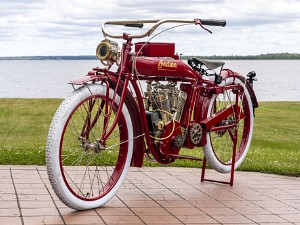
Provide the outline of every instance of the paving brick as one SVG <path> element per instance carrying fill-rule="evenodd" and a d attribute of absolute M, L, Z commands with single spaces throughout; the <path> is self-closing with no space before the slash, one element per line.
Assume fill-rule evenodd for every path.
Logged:
<path fill-rule="evenodd" d="M 176 207 L 177 208 L 171 207 L 173 208 L 164 208 L 173 215 L 176 216 L 189 216 L 200 215 L 204 215 L 205 213 L 199 209 L 195 207 L 186 208 Z"/>
<path fill-rule="evenodd" d="M 0 217 L 0 224 L 3 225 L 1 224 L 6 225 L 21 225 L 22 223 L 21 217 Z"/>
<path fill-rule="evenodd" d="M 253 223 L 251 220 L 242 215 L 211 215 L 212 219 L 213 218 L 222 224 L 230 224 L 230 223 L 234 224 L 238 224 Z"/>
<path fill-rule="evenodd" d="M 214 208 L 210 207 L 212 208 L 200 208 L 203 212 L 209 215 L 234 215 L 238 214 L 237 212 L 229 208 L 222 207 Z"/>
<path fill-rule="evenodd" d="M 91 216 L 73 215 L 65 215 L 67 216 L 63 216 L 64 220 L 65 220 L 66 224 L 75 225 L 86 225 L 95 224 L 99 225 L 104 224 L 103 220 L 98 216 Z"/>
<path fill-rule="evenodd" d="M 19 209 L 17 208 L 8 208 L 4 209 L 1 209 L 0 212 L 0 217 L 18 217 L 20 216 Z"/>
<path fill-rule="evenodd" d="M 21 208 L 22 216 L 59 216 L 59 213 L 57 209 L 53 207 L 54 208 L 43 208 L 37 207 L 39 208 Z"/>
<path fill-rule="evenodd" d="M 123 216 L 134 215 L 132 211 L 128 208 L 124 207 L 122 208 L 110 207 L 101 207 L 103 208 L 96 209 L 97 213 L 101 216 L 107 216 L 116 215 Z"/>
<path fill-rule="evenodd" d="M 21 225 L 23 218 L 24 225 L 47 224 L 51 225 L 60 224 L 80 224 L 84 225 L 97 224 L 105 224 L 109 225 L 118 224 L 194 224 L 224 224 L 228 225 L 235 224 L 249 225 L 256 224 L 265 224 L 300 225 L 300 192 L 298 188 L 300 178 L 247 172 L 236 172 L 235 182 L 233 187 L 226 185 L 208 182 L 199 182 L 201 170 L 196 168 L 172 168 L 168 167 L 154 168 L 149 167 L 139 168 L 130 168 L 127 178 L 116 195 L 102 208 L 83 211 L 77 211 L 69 208 L 60 201 L 53 191 L 48 179 L 47 173 L 44 166 L 0 166 L 0 220 L 0 224 L 11 225 Z M 228 175 L 223 175 L 211 170 L 207 170 L 207 177 L 215 179 L 228 179 Z M 19 206 L 22 208 L 20 213 Z"/>
<path fill-rule="evenodd" d="M 95 209 L 81 211 L 77 211 L 73 209 L 66 207 L 62 207 L 64 208 L 58 208 L 58 210 L 60 214 L 65 216 L 70 215 L 70 216 L 74 215 L 79 216 L 96 216 L 98 215 Z"/>
<path fill-rule="evenodd" d="M 255 222 L 260 223 L 281 223 L 288 222 L 288 221 L 276 215 L 247 215 L 248 218 Z"/>
<path fill-rule="evenodd" d="M 168 224 L 183 224 L 178 219 L 173 216 L 163 215 L 165 216 L 143 216 L 145 215 L 139 217 L 147 224 L 165 224 L 163 225 Z"/>
<path fill-rule="evenodd" d="M 131 216 L 117 215 L 104 215 L 106 216 L 101 216 L 103 220 L 104 220 L 106 224 L 133 224 L 131 225 L 138 224 L 144 224 L 139 217 L 135 216 Z"/>
<path fill-rule="evenodd" d="M 34 209 L 39 208 L 54 208 L 55 206 L 53 202 L 54 201 L 28 201 L 20 200 L 20 204 L 21 208 L 36 208 Z"/>
<path fill-rule="evenodd" d="M 60 216 L 34 216 L 26 217 L 28 216 L 24 217 L 23 216 L 24 225 L 63 225 L 64 223 Z"/>
<path fill-rule="evenodd" d="M 190 215 L 186 216 L 176 216 L 182 223 L 187 224 L 196 224 L 194 223 L 201 224 L 206 224 L 217 223 L 217 221 L 211 217 L 207 215 Z"/>
<path fill-rule="evenodd" d="M 0 210 L 5 209 L 15 209 L 19 206 L 18 205 L 16 200 L 12 201 L 11 200 L 9 201 L 0 201 Z"/>
<path fill-rule="evenodd" d="M 280 214 L 279 216 L 289 222 L 298 223 L 300 223 L 300 214 L 298 213 L 296 214 Z"/>
<path fill-rule="evenodd" d="M 171 214 L 163 208 L 157 207 L 153 207 L 155 208 L 134 208 L 132 209 L 135 214 L 139 216 L 167 216 L 165 215 L 170 216 Z"/>

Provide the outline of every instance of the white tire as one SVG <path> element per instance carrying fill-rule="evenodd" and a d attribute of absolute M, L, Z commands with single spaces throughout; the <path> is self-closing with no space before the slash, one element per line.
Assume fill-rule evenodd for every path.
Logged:
<path fill-rule="evenodd" d="M 126 141 L 117 139 L 120 144 L 115 146 L 115 143 L 106 144 L 107 149 L 96 153 L 96 136 L 98 137 L 97 129 L 101 122 L 96 122 L 94 130 L 89 131 L 89 140 L 82 141 L 79 134 L 82 127 L 80 119 L 80 114 L 84 114 L 87 107 L 91 106 L 94 100 L 94 105 L 99 106 L 106 93 L 106 86 L 97 84 L 93 84 L 79 88 L 63 101 L 56 113 L 53 119 L 49 130 L 46 149 L 46 162 L 48 175 L 52 186 L 59 199 L 68 206 L 74 209 L 83 210 L 100 207 L 109 201 L 116 193 L 124 180 L 129 168 L 132 156 L 133 148 L 133 129 L 131 117 L 125 104 L 122 105 L 121 118 L 122 125 L 116 125 L 116 134 L 128 138 Z M 116 160 L 119 165 L 107 166 L 106 159 L 114 160 L 113 154 L 118 156 Z M 120 98 L 118 95 L 114 104 L 114 108 L 118 108 Z M 109 93 L 110 99 L 112 99 L 114 90 L 110 89 Z M 87 114 L 96 117 L 94 112 Z M 67 166 L 68 159 L 70 166 Z M 93 120 L 89 118 L 89 123 Z M 88 120 L 83 119 L 84 123 Z M 111 141 L 116 140 L 112 137 Z M 73 132 L 74 129 L 74 134 L 68 134 Z M 75 136 L 73 141 L 72 136 Z"/>
<path fill-rule="evenodd" d="M 205 132 L 207 142 L 203 148 L 204 155 L 206 159 L 212 168 L 217 171 L 221 173 L 230 173 L 232 165 L 233 145 L 230 144 L 230 136 L 228 130 L 226 134 L 226 132 L 219 131 L 219 132 Z M 253 108 L 251 98 L 248 90 L 243 82 L 239 78 L 228 77 L 222 80 L 221 86 L 229 85 L 235 83 L 235 84 L 239 83 L 244 90 L 243 105 L 243 110 L 246 116 L 243 121 L 240 122 L 239 127 L 239 136 L 237 144 L 237 148 L 235 166 L 235 170 L 241 165 L 245 158 L 249 149 L 252 137 L 253 131 Z M 215 100 L 217 100 L 220 105 L 227 101 L 226 98 L 231 99 L 227 96 L 234 96 L 234 93 L 227 93 L 221 96 L 226 99 L 224 100 L 219 100 L 220 95 L 214 94 L 211 98 L 208 110 L 207 117 L 210 117 L 213 113 L 214 109 L 213 109 L 216 104 Z"/>

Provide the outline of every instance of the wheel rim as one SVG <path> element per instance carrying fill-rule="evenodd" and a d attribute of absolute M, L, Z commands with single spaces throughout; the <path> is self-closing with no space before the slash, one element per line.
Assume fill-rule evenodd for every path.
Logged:
<path fill-rule="evenodd" d="M 116 184 L 122 174 L 126 161 L 128 150 L 128 134 L 125 119 L 121 112 L 118 124 L 108 139 L 105 144 L 105 149 L 97 146 L 103 130 L 103 125 L 105 106 L 104 96 L 98 95 L 94 95 L 82 100 L 74 109 L 67 120 L 62 134 L 60 146 L 60 167 L 64 182 L 71 193 L 76 197 L 85 201 L 93 201 L 102 198 L 110 192 Z M 110 118 L 110 124 L 114 119 L 114 114 L 119 106 L 113 105 L 113 112 Z"/>
<path fill-rule="evenodd" d="M 211 147 L 215 156 L 219 162 L 225 165 L 231 165 L 232 161 L 234 142 L 232 137 L 235 131 L 235 128 L 231 128 L 231 129 L 213 132 L 210 132 Z M 249 140 L 250 128 L 250 114 L 249 103 L 244 93 L 243 87 L 239 95 L 238 100 L 238 105 L 242 113 L 241 113 L 236 116 L 237 118 L 242 117 L 239 115 L 243 114 L 245 117 L 238 119 L 237 130 L 238 134 L 237 143 L 235 161 L 237 162 L 242 156 L 246 148 L 247 144 Z M 214 113 L 231 106 L 235 104 L 236 94 L 231 90 L 226 90 L 223 94 L 215 95 L 213 105 L 211 109 L 210 115 L 213 115 Z M 223 125 L 230 125 L 235 123 L 235 115 L 231 115 L 231 116 L 222 121 L 221 123 L 215 126 L 216 127 Z"/>

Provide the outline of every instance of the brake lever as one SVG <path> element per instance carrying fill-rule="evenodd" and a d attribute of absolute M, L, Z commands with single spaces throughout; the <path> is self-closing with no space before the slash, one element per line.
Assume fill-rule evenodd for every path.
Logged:
<path fill-rule="evenodd" d="M 197 18 L 195 18 L 194 21 L 195 21 L 195 25 L 198 25 L 203 29 L 212 34 L 212 31 L 211 31 L 202 25 L 201 20 Z"/>

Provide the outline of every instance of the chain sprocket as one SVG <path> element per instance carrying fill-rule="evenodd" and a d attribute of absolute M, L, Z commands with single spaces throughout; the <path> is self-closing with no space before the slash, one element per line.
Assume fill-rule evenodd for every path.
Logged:
<path fill-rule="evenodd" d="M 191 143 L 195 145 L 199 144 L 201 140 L 202 134 L 202 129 L 200 124 L 198 123 L 194 123 L 190 128 L 189 135 Z"/>

